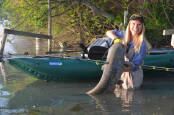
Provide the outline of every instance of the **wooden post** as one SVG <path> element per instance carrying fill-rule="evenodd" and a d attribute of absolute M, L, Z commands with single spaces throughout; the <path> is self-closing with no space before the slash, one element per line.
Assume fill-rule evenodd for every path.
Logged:
<path fill-rule="evenodd" d="M 40 42 L 40 38 L 36 38 L 36 55 L 37 57 L 40 53 L 40 46 L 41 46 Z"/>
<path fill-rule="evenodd" d="M 7 74 L 7 68 L 5 64 L 3 63 L 5 62 L 0 62 L 0 69 L 3 79 L 5 85 L 7 80 L 6 78 Z"/>
<path fill-rule="evenodd" d="M 171 43 L 171 45 L 174 49 L 174 34 L 172 34 Z"/>
<path fill-rule="evenodd" d="M 124 10 L 124 28 L 127 24 L 127 20 L 128 10 Z"/>
<path fill-rule="evenodd" d="M 48 0 L 48 35 L 50 35 L 51 37 L 52 33 L 52 17 L 51 4 L 51 0 Z M 48 39 L 48 52 L 51 52 L 52 50 L 52 40 L 50 39 Z"/>
<path fill-rule="evenodd" d="M 0 47 L 0 58 L 4 57 L 3 56 L 4 49 L 7 35 L 8 34 L 4 31 L 6 30 L 3 30 L 1 42 Z"/>
<path fill-rule="evenodd" d="M 167 30 L 163 30 L 163 35 L 172 35 L 171 41 L 171 45 L 174 49 L 174 29 L 171 29 Z"/>

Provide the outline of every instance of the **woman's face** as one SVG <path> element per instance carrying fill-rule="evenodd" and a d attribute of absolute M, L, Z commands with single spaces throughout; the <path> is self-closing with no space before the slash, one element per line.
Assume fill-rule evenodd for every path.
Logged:
<path fill-rule="evenodd" d="M 142 32 L 143 24 L 138 20 L 131 20 L 130 23 L 130 30 L 132 34 L 132 36 L 136 36 L 140 34 Z"/>

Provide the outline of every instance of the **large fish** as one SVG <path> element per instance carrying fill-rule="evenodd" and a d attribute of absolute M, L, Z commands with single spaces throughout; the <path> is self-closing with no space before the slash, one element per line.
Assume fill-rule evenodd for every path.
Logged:
<path fill-rule="evenodd" d="M 110 48 L 107 56 L 106 64 L 104 66 L 104 70 L 101 78 L 99 82 L 94 88 L 87 92 L 87 94 L 93 95 L 94 94 L 100 94 L 107 91 L 114 91 L 116 82 L 119 80 L 123 71 L 124 65 L 123 66 L 124 62 L 124 50 L 123 45 L 119 42 L 114 43 Z"/>

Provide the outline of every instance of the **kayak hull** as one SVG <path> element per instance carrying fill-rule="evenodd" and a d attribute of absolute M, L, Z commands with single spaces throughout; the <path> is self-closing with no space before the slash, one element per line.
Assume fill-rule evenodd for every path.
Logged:
<path fill-rule="evenodd" d="M 56 58 L 19 58 L 9 59 L 8 62 L 11 66 L 12 65 L 26 73 L 27 73 L 39 79 L 47 80 L 60 81 L 83 81 L 94 80 L 99 79 L 102 74 L 101 67 L 103 64 L 103 62 L 79 59 L 71 58 L 66 58 L 58 57 Z"/>
<path fill-rule="evenodd" d="M 85 81 L 98 80 L 102 77 L 102 72 L 101 68 L 104 63 L 104 61 L 98 60 L 92 60 L 79 58 L 69 57 L 41 57 L 39 58 L 14 58 L 8 59 L 8 63 L 13 66 L 23 71 L 24 72 L 29 74 L 39 79 L 57 81 Z M 144 65 L 149 66 L 153 66 L 170 68 L 174 68 L 174 52 L 170 54 L 151 55 L 145 57 Z M 150 76 L 155 76 L 164 74 L 165 75 L 174 71 L 160 70 L 153 68 L 143 68 L 145 77 Z"/>

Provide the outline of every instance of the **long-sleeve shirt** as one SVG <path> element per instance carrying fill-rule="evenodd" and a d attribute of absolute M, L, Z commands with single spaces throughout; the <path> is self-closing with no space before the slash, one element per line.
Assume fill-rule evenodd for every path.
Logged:
<path fill-rule="evenodd" d="M 117 37 L 122 38 L 124 37 L 124 32 L 120 30 L 116 29 L 113 30 L 113 31 L 116 35 Z"/>
<path fill-rule="evenodd" d="M 143 64 L 144 59 L 146 55 L 146 44 L 143 40 L 141 47 L 140 46 L 140 51 L 139 52 L 135 52 L 132 59 L 132 62 L 135 66 L 131 68 L 131 71 L 135 71 L 139 69 L 139 66 Z M 133 48 L 134 47 L 134 43 L 132 40 L 130 43 L 129 42 L 127 47 L 129 48 Z"/>

